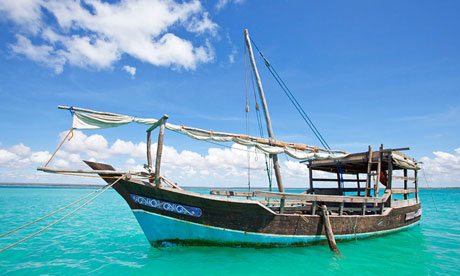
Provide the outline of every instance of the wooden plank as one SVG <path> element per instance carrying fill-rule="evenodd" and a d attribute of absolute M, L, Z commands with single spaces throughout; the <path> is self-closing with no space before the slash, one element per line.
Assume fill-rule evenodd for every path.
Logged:
<path fill-rule="evenodd" d="M 324 224 L 329 245 L 330 249 L 336 254 L 340 254 L 339 250 L 338 250 L 337 246 L 333 232 L 332 227 L 330 222 L 328 213 L 326 205 L 322 205 L 321 207 L 322 211 L 323 212 L 321 212 Z"/>
<path fill-rule="evenodd" d="M 303 194 L 285 193 L 274 192 L 258 191 L 254 191 L 254 197 L 261 197 L 283 199 L 312 201 L 327 202 L 334 202 L 357 203 L 381 203 L 385 199 L 385 195 L 379 198 L 369 197 L 347 196 L 320 195 Z"/>
<path fill-rule="evenodd" d="M 215 195 L 234 196 L 239 197 L 253 197 L 253 192 L 242 192 L 234 191 L 216 190 L 212 190 L 211 189 L 210 194 Z"/>
<path fill-rule="evenodd" d="M 416 189 L 391 189 L 393 195 L 394 194 L 405 194 L 405 195 L 409 194 L 416 193 Z"/>
<path fill-rule="evenodd" d="M 415 181 L 416 179 L 415 177 L 399 176 L 393 176 L 393 179 L 396 179 L 408 181 Z M 406 171 L 408 170 L 406 169 L 405 169 Z M 406 183 L 405 185 L 407 185 Z M 406 173 L 407 175 L 407 172 Z"/>
<path fill-rule="evenodd" d="M 337 179 L 321 178 L 313 178 L 313 181 L 324 182 L 336 182 L 337 180 Z M 344 182 L 355 182 L 358 180 L 354 179 L 343 179 Z M 366 180 L 364 179 L 362 179 L 358 181 L 362 182 L 366 182 Z"/>
<path fill-rule="evenodd" d="M 307 193 L 309 192 L 313 192 L 320 191 L 318 192 L 325 191 L 329 191 L 337 190 L 337 188 L 313 188 L 308 190 Z M 365 191 L 365 188 L 346 188 L 348 187 L 341 189 L 345 192 L 350 192 Z"/>
<path fill-rule="evenodd" d="M 179 189 L 180 190 L 184 190 L 181 188 L 175 183 L 169 180 L 164 177 L 161 177 L 161 180 L 169 186 L 173 188 Z"/>

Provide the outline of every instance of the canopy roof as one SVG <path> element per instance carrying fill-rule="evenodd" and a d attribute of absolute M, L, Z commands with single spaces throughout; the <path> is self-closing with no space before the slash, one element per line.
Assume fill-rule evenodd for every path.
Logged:
<path fill-rule="evenodd" d="M 367 152 L 363 152 L 348 155 L 340 158 L 330 159 L 326 158 L 321 160 L 312 160 L 310 166 L 315 170 L 320 170 L 330 172 L 338 172 L 339 164 L 344 173 L 367 173 L 369 153 Z M 411 157 L 398 151 L 389 149 L 383 151 L 381 167 L 382 170 L 387 170 L 390 157 L 393 166 L 393 170 L 404 169 L 412 169 L 416 170 L 420 169 L 419 163 Z M 381 151 L 374 151 L 373 155 L 371 167 L 372 170 L 377 170 L 377 161 Z"/>
<path fill-rule="evenodd" d="M 316 159 L 331 159 L 342 158 L 348 155 L 348 152 L 329 150 L 303 144 L 290 143 L 269 139 L 253 137 L 246 135 L 216 132 L 178 125 L 165 123 L 166 129 L 186 135 L 191 138 L 204 141 L 229 142 L 233 142 L 241 145 L 254 147 L 259 150 L 267 154 L 278 154 L 285 153 L 293 158 L 301 160 Z M 63 109 L 70 109 L 73 114 L 73 123 L 72 127 L 75 129 L 96 129 L 117 127 L 125 124 L 134 123 L 149 125 L 155 125 L 160 120 L 148 118 L 142 118 L 112 113 L 95 111 L 78 108 L 59 107 Z"/>

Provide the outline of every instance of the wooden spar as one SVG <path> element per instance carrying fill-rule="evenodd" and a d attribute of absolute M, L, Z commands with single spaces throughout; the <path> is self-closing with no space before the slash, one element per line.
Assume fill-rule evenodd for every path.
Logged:
<path fill-rule="evenodd" d="M 207 135 L 222 136 L 232 137 L 255 142 L 268 145 L 280 147 L 284 147 L 288 146 L 298 150 L 314 152 L 326 152 L 331 153 L 350 154 L 346 151 L 334 150 L 328 150 L 304 144 L 296 143 L 289 143 L 276 140 L 272 139 L 268 139 L 256 137 L 240 134 L 235 134 L 222 132 L 218 132 L 210 131 L 192 127 L 185 126 L 181 126 L 183 129 L 194 132 L 202 133 Z M 102 115 L 119 116 L 128 116 L 114 113 L 96 111 L 72 106 L 72 110 L 82 112 Z M 152 130 L 160 125 L 162 123 L 159 121 L 151 126 Z M 70 110 L 71 108 L 66 106 L 58 106 L 59 110 L 60 109 Z"/>
<path fill-rule="evenodd" d="M 160 185 L 160 171 L 161 159 L 163 147 L 163 142 L 165 126 L 166 121 L 168 117 L 169 116 L 165 115 L 160 119 L 161 122 L 159 134 L 158 138 L 157 149 L 156 159 L 155 168 L 155 184 L 158 189 Z M 151 127 L 149 130 L 152 129 Z"/>
<path fill-rule="evenodd" d="M 337 246 L 330 221 L 326 205 L 322 205 L 321 207 L 322 211 L 321 213 L 323 220 L 326 232 L 326 236 L 329 244 L 330 249 L 336 254 L 340 254 L 340 252 L 337 247 Z"/>
<path fill-rule="evenodd" d="M 244 34 L 247 47 L 249 51 L 249 55 L 256 79 L 264 111 L 265 118 L 267 123 L 267 128 L 270 138 L 274 140 L 274 135 L 272 127 L 268 109 L 263 90 L 262 84 L 258 72 L 254 58 L 252 47 L 247 29 L 245 29 Z M 276 179 L 277 180 L 278 188 L 280 192 L 284 192 L 284 188 L 281 176 L 278 158 L 276 154 L 271 155 L 273 160 Z M 285 202 L 282 202 L 281 209 L 282 211 L 283 203 Z"/>
<path fill-rule="evenodd" d="M 58 109 L 72 110 L 79 111 L 83 112 L 96 114 L 103 115 L 120 116 L 120 114 L 105 112 L 97 111 L 81 108 L 76 107 L 58 106 Z"/>
<path fill-rule="evenodd" d="M 90 174 L 111 175 L 116 175 L 120 174 L 127 175 L 135 175 L 146 176 L 145 172 L 124 171 L 100 170 L 90 170 L 70 169 L 62 169 L 43 167 L 38 167 L 37 170 L 40 171 L 51 173 L 75 173 Z"/>

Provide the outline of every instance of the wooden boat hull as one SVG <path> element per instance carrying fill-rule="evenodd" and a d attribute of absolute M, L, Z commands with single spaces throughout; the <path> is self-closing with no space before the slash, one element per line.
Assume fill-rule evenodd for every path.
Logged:
<path fill-rule="evenodd" d="M 150 243 L 154 246 L 160 246 L 170 243 L 190 245 L 216 245 L 265 247 L 286 246 L 301 246 L 326 240 L 325 232 L 322 218 L 318 215 L 279 214 L 255 200 L 219 197 L 201 194 L 167 187 L 157 188 L 145 184 L 127 180 L 121 180 L 112 187 L 125 199 L 132 210 Z M 356 215 L 330 216 L 331 224 L 336 240 L 363 238 L 375 235 L 381 235 L 402 230 L 417 224 L 421 216 L 421 204 L 417 203 L 409 206 L 389 209 L 382 214 L 360 216 Z M 113 169 L 111 166 L 99 163 L 87 162 L 93 169 Z M 105 179 L 110 184 L 116 179 Z"/>

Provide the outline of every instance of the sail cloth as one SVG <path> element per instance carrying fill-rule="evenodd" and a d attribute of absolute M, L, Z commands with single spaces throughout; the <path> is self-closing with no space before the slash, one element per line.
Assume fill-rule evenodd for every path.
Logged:
<path fill-rule="evenodd" d="M 165 128 L 169 130 L 181 133 L 191 138 L 202 141 L 233 142 L 244 146 L 253 147 L 267 154 L 279 154 L 284 153 L 293 158 L 301 160 L 306 160 L 314 158 L 318 159 L 343 158 L 348 154 L 336 154 L 312 152 L 308 152 L 288 146 L 274 146 L 261 143 L 251 140 L 228 135 L 215 135 L 204 133 L 199 133 L 188 130 L 182 126 L 168 123 L 165 123 Z M 116 127 L 134 122 L 139 124 L 152 125 L 159 121 L 156 119 L 147 119 L 124 115 L 114 114 L 107 115 L 103 114 L 93 114 L 77 112 L 74 111 L 73 122 L 72 128 L 77 129 L 96 129 Z"/>

